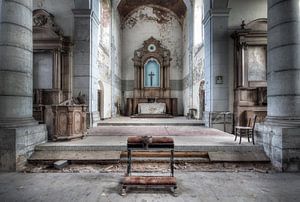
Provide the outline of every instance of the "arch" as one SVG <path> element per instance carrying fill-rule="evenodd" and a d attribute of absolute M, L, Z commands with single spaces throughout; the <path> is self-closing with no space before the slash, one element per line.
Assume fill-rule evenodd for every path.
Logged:
<path fill-rule="evenodd" d="M 100 119 L 104 119 L 104 86 L 102 81 L 98 81 L 99 88 L 98 89 L 98 110 L 100 117 Z"/>
<path fill-rule="evenodd" d="M 205 109 L 205 81 L 203 80 L 200 81 L 199 90 L 199 119 L 203 119 L 205 117 L 203 116 Z"/>
<path fill-rule="evenodd" d="M 144 4 L 146 5 L 141 5 L 136 7 L 130 11 L 130 12 L 125 15 L 127 16 L 122 17 L 122 21 L 123 25 L 128 19 L 130 19 L 133 14 L 139 10 L 142 9 L 149 7 L 154 9 L 155 11 L 153 12 L 157 13 L 158 17 L 159 15 L 161 19 L 158 21 L 160 22 L 164 20 L 164 14 L 169 13 L 170 15 L 171 16 L 178 21 L 181 26 L 183 25 L 183 21 L 184 17 L 181 17 L 181 18 L 172 10 L 166 7 L 158 6 L 160 5 L 148 4 Z"/>
<path fill-rule="evenodd" d="M 184 18 L 187 8 L 186 4 L 184 0 L 170 0 L 166 1 L 156 0 L 142 0 L 144 1 L 138 0 L 133 0 L 129 1 L 125 0 L 120 0 L 117 7 L 121 17 L 123 18 L 129 14 L 130 12 L 138 7 L 145 5 L 155 5 L 170 9 L 172 11 L 181 19 Z"/>
<path fill-rule="evenodd" d="M 144 64 L 144 87 L 148 87 L 153 88 L 160 87 L 160 68 L 161 66 L 158 60 L 152 57 L 147 60 L 146 61 Z"/>

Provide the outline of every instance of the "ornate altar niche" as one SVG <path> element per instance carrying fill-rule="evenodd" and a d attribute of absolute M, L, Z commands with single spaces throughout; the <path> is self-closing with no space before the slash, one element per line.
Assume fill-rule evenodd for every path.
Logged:
<path fill-rule="evenodd" d="M 234 86 L 235 86 L 234 93 L 234 119 L 235 125 L 246 125 L 251 117 L 255 114 L 257 115 L 257 121 L 262 122 L 265 118 L 267 114 L 267 42 L 267 19 L 258 19 L 246 24 L 243 22 L 240 30 L 236 30 L 232 35 L 234 42 L 235 65 L 234 72 L 235 77 Z"/>
<path fill-rule="evenodd" d="M 63 101 L 71 98 L 72 82 L 72 72 L 71 45 L 70 38 L 64 36 L 62 30 L 55 24 L 53 15 L 42 9 L 33 10 L 33 34 L 34 80 L 34 90 L 37 97 L 36 101 L 40 101 L 44 104 L 57 104 Z"/>
<path fill-rule="evenodd" d="M 72 68 L 71 47 L 72 45 L 69 37 L 64 36 L 62 30 L 55 24 L 53 15 L 42 9 L 33 10 L 33 96 L 33 115 L 36 120 L 47 125 L 48 132 L 48 136 L 51 140 L 55 129 L 53 121 L 53 114 L 51 105 L 57 105 L 63 102 L 63 101 L 71 99 L 72 95 Z"/>
<path fill-rule="evenodd" d="M 133 98 L 127 98 L 127 115 L 139 115 L 138 107 L 139 103 L 165 103 L 165 114 L 161 114 L 161 117 L 171 117 L 166 115 L 170 115 L 177 116 L 177 98 L 171 98 L 170 79 L 170 61 L 172 60 L 170 57 L 170 51 L 162 47 L 160 41 L 156 40 L 156 39 L 152 37 L 143 42 L 143 47 L 135 51 L 133 60 L 134 64 L 134 89 Z M 153 114 L 148 114 L 147 117 L 158 117 L 157 115 Z"/>

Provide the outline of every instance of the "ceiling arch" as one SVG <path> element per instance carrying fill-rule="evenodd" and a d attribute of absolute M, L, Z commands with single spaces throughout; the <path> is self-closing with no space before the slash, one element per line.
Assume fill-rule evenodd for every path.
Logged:
<path fill-rule="evenodd" d="M 122 18 L 124 18 L 135 9 L 141 6 L 146 5 L 156 5 L 167 8 L 174 12 L 179 18 L 180 19 L 184 18 L 187 8 L 183 0 L 142 0 L 144 1 L 138 0 L 121 0 L 118 5 L 118 10 Z"/>

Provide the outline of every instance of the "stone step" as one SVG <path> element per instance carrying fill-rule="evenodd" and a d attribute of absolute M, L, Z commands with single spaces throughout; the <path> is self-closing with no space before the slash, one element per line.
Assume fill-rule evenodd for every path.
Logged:
<path fill-rule="evenodd" d="M 163 121 L 159 123 L 157 122 L 123 122 L 125 123 L 119 122 L 102 122 L 98 123 L 98 125 L 99 127 L 104 126 L 205 126 L 205 125 L 202 121 L 196 122 L 187 122 L 183 123 L 177 122 L 176 123 L 164 122 Z"/>
<path fill-rule="evenodd" d="M 120 151 L 35 151 L 32 155 L 28 160 L 29 163 L 50 162 L 52 162 L 62 160 L 67 160 L 71 162 L 84 162 L 93 163 L 102 162 L 113 163 L 117 163 L 120 161 L 120 157 L 121 153 Z"/>
<path fill-rule="evenodd" d="M 28 160 L 29 163 L 50 163 L 61 160 L 67 160 L 73 163 L 118 163 L 120 162 L 127 163 L 126 152 L 116 151 L 53 151 L 41 150 L 39 151 L 35 151 L 31 157 Z M 177 151 L 174 158 L 175 162 L 215 163 L 216 162 L 259 162 L 261 163 L 270 161 L 263 151 L 228 151 L 224 152 L 220 151 L 212 152 L 195 151 L 191 152 L 187 151 Z M 137 162 L 167 162 L 171 159 L 168 158 L 166 152 L 146 152 L 139 152 L 133 155 L 132 161 Z"/>
<path fill-rule="evenodd" d="M 127 146 L 125 142 L 123 143 L 118 144 L 120 145 L 103 145 L 87 144 L 79 145 L 81 144 L 72 145 L 65 143 L 67 144 L 42 144 L 35 147 L 35 151 L 125 151 L 127 150 Z M 230 151 L 232 152 L 236 151 L 240 152 L 257 151 L 263 152 L 263 147 L 258 145 L 239 145 L 235 146 L 229 145 L 230 146 L 222 145 L 176 145 L 175 143 L 175 151 L 200 151 L 213 152 L 222 151 L 226 152 Z"/>
<path fill-rule="evenodd" d="M 208 152 L 208 155 L 211 162 L 270 162 L 270 160 L 266 155 L 264 151 L 250 151 L 246 152 L 230 151 L 222 152 L 224 151 L 218 151 L 216 152 Z"/>

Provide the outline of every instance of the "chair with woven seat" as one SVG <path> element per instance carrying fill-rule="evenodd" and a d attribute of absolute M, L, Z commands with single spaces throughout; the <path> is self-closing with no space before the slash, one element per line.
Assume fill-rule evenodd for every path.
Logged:
<path fill-rule="evenodd" d="M 254 130 L 257 117 L 257 115 L 255 115 L 251 118 L 250 118 L 248 123 L 247 126 L 236 126 L 235 129 L 235 140 L 233 141 L 236 141 L 238 134 L 240 137 L 239 145 L 240 143 L 241 145 L 242 137 L 243 135 L 247 135 L 248 139 L 248 142 L 250 142 L 250 136 L 251 138 L 254 146 L 255 142 L 254 144 Z"/>

